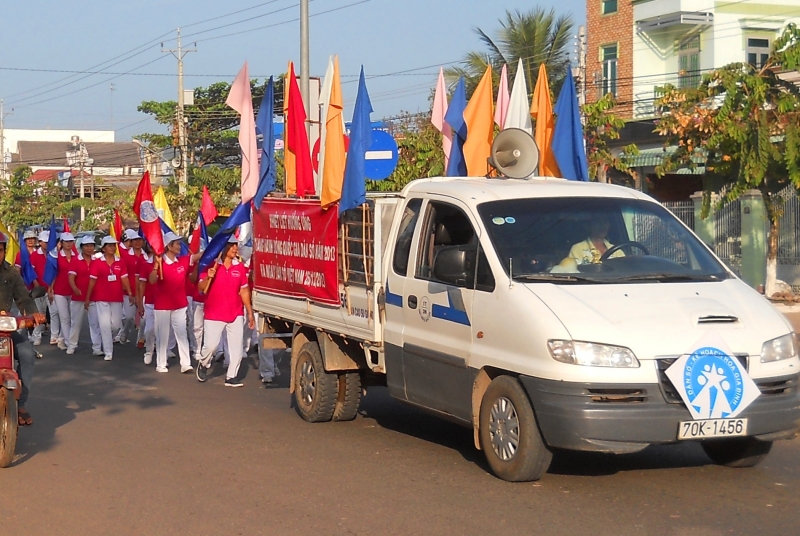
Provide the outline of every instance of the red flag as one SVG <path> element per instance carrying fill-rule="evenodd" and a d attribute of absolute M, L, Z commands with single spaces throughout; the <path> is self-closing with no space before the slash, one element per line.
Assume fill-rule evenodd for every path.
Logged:
<path fill-rule="evenodd" d="M 163 254 L 164 250 L 163 238 L 158 213 L 154 203 L 150 180 L 149 172 L 145 171 L 137 189 L 136 197 L 134 202 L 133 209 L 138 219 L 142 235 L 149 243 L 155 254 L 159 255 Z"/>
<path fill-rule="evenodd" d="M 312 165 L 306 124 L 307 118 L 296 76 L 292 65 L 290 71 L 290 82 L 287 133 L 286 140 L 287 148 L 296 158 L 296 195 L 302 197 L 315 194 Z M 287 186 L 287 193 L 292 193 Z"/>
<path fill-rule="evenodd" d="M 69 224 L 67 217 L 63 217 L 63 233 L 69 233 L 71 232 Z M 75 243 L 73 243 L 72 249 L 73 253 L 77 253 L 77 249 Z"/>
<path fill-rule="evenodd" d="M 209 226 L 218 215 L 217 210 L 209 193 L 207 186 L 204 184 L 203 189 L 200 210 L 203 215 L 204 223 Z"/>
<path fill-rule="evenodd" d="M 119 214 L 118 210 L 115 209 L 114 214 L 114 219 L 113 223 L 112 234 L 117 241 L 120 242 L 122 241 L 123 229 L 121 218 Z"/>

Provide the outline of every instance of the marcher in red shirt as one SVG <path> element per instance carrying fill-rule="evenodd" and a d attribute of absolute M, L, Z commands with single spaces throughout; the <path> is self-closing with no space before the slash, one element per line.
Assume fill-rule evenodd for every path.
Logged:
<path fill-rule="evenodd" d="M 165 251 L 161 257 L 157 257 L 148 278 L 149 282 L 155 286 L 154 304 L 153 302 L 156 343 L 156 372 L 167 372 L 167 355 L 171 327 L 174 334 L 178 349 L 182 373 L 193 371 L 187 334 L 187 311 L 188 303 L 185 288 L 194 260 L 193 256 L 179 256 L 181 249 L 180 237 L 171 231 L 164 235 Z"/>
<path fill-rule="evenodd" d="M 61 242 L 57 260 L 58 271 L 56 277 L 48 291 L 50 299 L 57 309 L 60 323 L 60 330 L 57 339 L 58 349 L 68 350 L 67 342 L 70 338 L 72 321 L 71 316 L 71 303 L 73 291 L 70 285 L 69 274 L 74 271 L 73 264 L 78 262 L 73 253 L 75 238 L 71 233 L 65 232 L 60 237 Z"/>
<path fill-rule="evenodd" d="M 139 266 L 139 260 L 143 253 L 144 240 L 134 229 L 127 229 L 123 235 L 125 244 L 130 244 L 125 250 L 120 244 L 120 257 L 125 265 L 128 272 L 129 282 L 135 294 L 138 292 Z M 115 336 L 115 341 L 123 344 L 127 343 L 136 325 L 136 321 L 139 316 L 137 312 L 138 295 L 137 297 L 137 303 L 123 303 L 123 325 L 119 332 Z"/>
<path fill-rule="evenodd" d="M 76 258 L 69 275 L 69 283 L 72 290 L 72 298 L 70 310 L 71 323 L 69 340 L 67 342 L 67 354 L 73 354 L 77 348 L 83 319 L 86 314 L 84 307 L 84 301 L 87 294 L 90 280 L 90 267 L 94 259 L 96 245 L 92 236 L 86 235 L 79 240 L 80 256 Z M 104 355 L 101 348 L 102 344 L 96 306 L 94 302 L 90 302 L 88 313 L 89 328 L 92 345 L 93 355 Z"/>
<path fill-rule="evenodd" d="M 114 333 L 121 329 L 122 317 L 122 307 L 125 293 L 130 301 L 134 301 L 134 294 L 129 284 L 127 271 L 125 266 L 117 255 L 117 242 L 112 236 L 105 236 L 101 243 L 101 250 L 102 256 L 94 260 L 90 267 L 90 280 L 84 305 L 88 311 L 91 301 L 95 302 L 101 334 L 102 348 L 106 361 L 112 361 Z"/>
<path fill-rule="evenodd" d="M 43 231 L 38 234 L 39 247 L 30 253 L 30 261 L 37 275 L 37 279 L 33 286 L 41 286 L 47 288 L 48 286 L 44 279 L 44 275 L 46 264 L 47 247 L 50 235 L 50 231 Z M 60 328 L 60 322 L 57 309 L 51 302 L 46 294 L 35 300 L 40 313 L 47 315 L 49 310 L 50 316 L 50 344 L 57 345 Z M 35 328 L 31 336 L 34 345 L 41 344 L 42 335 L 45 329 L 45 324 L 39 324 Z"/>
<path fill-rule="evenodd" d="M 205 381 L 217 346 L 224 330 L 230 349 L 230 360 L 226 375 L 225 386 L 239 387 L 243 385 L 238 376 L 242 355 L 244 316 L 245 309 L 249 328 L 253 329 L 255 324 L 248 281 L 248 271 L 244 265 L 237 260 L 238 246 L 236 237 L 231 238 L 221 254 L 219 259 L 200 276 L 198 285 L 201 292 L 206 294 L 204 309 L 204 338 L 202 350 L 196 371 L 198 381 Z"/>

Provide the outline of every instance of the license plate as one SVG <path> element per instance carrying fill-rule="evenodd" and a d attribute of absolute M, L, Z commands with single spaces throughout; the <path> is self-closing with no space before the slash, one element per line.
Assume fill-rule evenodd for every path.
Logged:
<path fill-rule="evenodd" d="M 712 438 L 736 436 L 743 436 L 747 435 L 747 418 L 743 419 L 717 419 L 685 421 L 679 423 L 678 440 Z"/>

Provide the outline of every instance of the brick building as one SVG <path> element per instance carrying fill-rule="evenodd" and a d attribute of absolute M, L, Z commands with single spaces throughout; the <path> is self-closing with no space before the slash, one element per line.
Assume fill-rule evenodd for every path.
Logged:
<path fill-rule="evenodd" d="M 587 0 L 587 42 L 586 79 L 587 103 L 595 102 L 605 93 L 612 93 L 618 101 L 618 113 L 625 117 L 632 117 L 633 95 L 631 81 L 633 74 L 633 3 L 629 0 Z"/>

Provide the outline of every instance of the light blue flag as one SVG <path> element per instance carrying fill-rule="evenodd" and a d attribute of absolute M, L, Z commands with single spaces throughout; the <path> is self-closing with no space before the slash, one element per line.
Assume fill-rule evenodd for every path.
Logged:
<path fill-rule="evenodd" d="M 567 68 L 567 74 L 554 109 L 556 117 L 556 122 L 553 135 L 552 150 L 562 176 L 566 179 L 580 181 L 588 181 L 588 167 L 577 95 L 571 69 Z"/>
<path fill-rule="evenodd" d="M 349 209 L 357 207 L 366 202 L 365 169 L 366 153 L 372 143 L 372 130 L 370 114 L 373 110 L 365 83 L 363 65 L 360 74 L 358 90 L 350 133 L 350 142 L 345 167 L 339 211 L 340 214 Z"/>
<path fill-rule="evenodd" d="M 229 239 L 240 225 L 251 221 L 251 203 L 249 202 L 244 204 L 240 203 L 234 210 L 229 217 L 214 236 L 203 254 L 199 262 L 199 272 L 201 272 L 218 258 Z"/>

